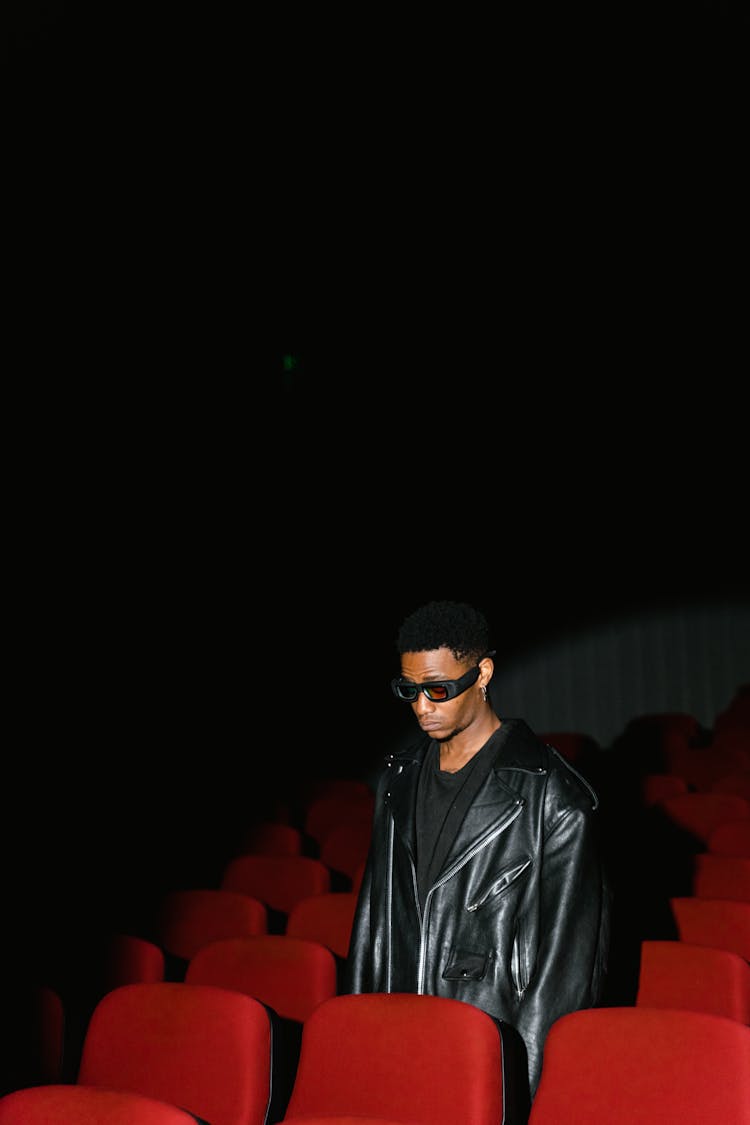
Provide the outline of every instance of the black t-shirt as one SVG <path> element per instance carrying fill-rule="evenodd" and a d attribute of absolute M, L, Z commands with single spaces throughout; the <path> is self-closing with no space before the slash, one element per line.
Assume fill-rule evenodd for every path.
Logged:
<path fill-rule="evenodd" d="M 461 802 L 463 788 L 474 776 L 479 785 L 494 759 L 501 727 L 492 735 L 481 749 L 462 767 L 453 774 L 440 770 L 440 743 L 432 742 L 423 761 L 417 792 L 416 813 L 417 880 L 420 905 L 423 909 L 427 890 L 434 881 L 441 864 L 440 852 L 444 850 L 440 845 L 449 843 L 446 835 L 454 836 L 459 824 L 455 814 L 463 815 L 462 805 L 468 805 L 473 795 L 467 792 L 468 801 Z M 445 831 L 447 840 L 441 839 Z"/>

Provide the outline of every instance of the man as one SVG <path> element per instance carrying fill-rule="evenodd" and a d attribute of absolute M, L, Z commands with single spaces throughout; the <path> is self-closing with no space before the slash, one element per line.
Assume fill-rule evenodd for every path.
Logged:
<path fill-rule="evenodd" d="M 410 747 L 390 755 L 377 787 L 372 840 L 354 919 L 347 966 L 349 992 L 419 992 L 451 997 L 473 1004 L 518 1031 L 525 1047 L 531 1096 L 535 1093 L 541 1070 L 544 1041 L 551 1023 L 563 1014 L 597 1004 L 601 996 L 608 944 L 609 898 L 599 849 L 595 792 L 556 751 L 539 740 L 523 719 L 500 719 L 487 692 L 494 670 L 487 620 L 480 611 L 464 603 L 441 601 L 421 606 L 402 622 L 397 639 L 402 674 L 391 682 L 395 696 L 411 707 L 422 734 Z"/>

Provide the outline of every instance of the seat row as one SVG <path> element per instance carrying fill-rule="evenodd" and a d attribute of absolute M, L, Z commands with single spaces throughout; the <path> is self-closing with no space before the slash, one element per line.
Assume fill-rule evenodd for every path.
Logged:
<path fill-rule="evenodd" d="M 286 1107 L 274 1107 L 274 1040 L 272 1014 L 257 1000 L 232 989 L 177 982 L 124 985 L 105 995 L 96 1007 L 87 1030 L 80 1070 L 74 1083 L 21 1088 L 0 1098 L 0 1125 L 69 1125 L 89 1122 L 101 1125 L 236 1125 L 380 1123 L 387 1125 L 572 1125 L 626 1125 L 680 1120 L 681 1125 L 750 1124 L 750 1028 L 735 1019 L 678 1008 L 642 1006 L 586 1009 L 559 1018 L 548 1034 L 540 1084 L 530 1110 L 523 1087 L 524 1066 L 507 1027 L 466 1002 L 440 997 L 401 993 L 336 996 L 321 1002 L 305 1021 L 299 1063 Z"/>
<path fill-rule="evenodd" d="M 280 1111 L 279 1098 L 284 1089 L 289 1097 L 298 1072 L 302 1040 L 310 1017 L 321 1006 L 338 996 L 327 994 L 345 956 L 361 864 L 351 866 L 351 890 L 344 893 L 331 891 L 330 870 L 320 856 L 324 839 L 333 829 L 322 832 L 319 858 L 294 853 L 300 861 L 287 865 L 268 853 L 269 838 L 254 824 L 241 849 L 226 865 L 219 888 L 178 889 L 164 897 L 152 943 L 125 933 L 115 937 L 110 951 L 124 973 L 128 955 L 135 959 L 130 971 L 137 974 L 139 957 L 151 958 L 153 978 L 134 978 L 139 983 L 217 986 L 242 993 L 262 1004 L 271 1023 L 271 1039 L 277 1048 L 272 1063 L 275 1109 L 268 1111 L 264 1125 L 269 1125 Z M 697 821 L 691 818 L 698 807 L 692 799 L 705 794 L 675 794 L 692 800 L 658 808 L 657 813 L 691 810 L 687 821 L 677 825 L 692 839 L 693 879 L 690 896 L 670 896 L 668 901 L 681 939 L 676 942 L 642 942 L 639 989 L 635 1007 L 675 1009 L 746 1025 L 750 903 L 744 901 L 747 856 L 737 853 L 750 820 L 743 814 L 728 822 L 710 815 L 701 821 L 708 807 L 702 803 Z M 294 931 L 291 918 L 304 907 L 313 913 L 329 900 L 335 904 L 344 920 L 338 952 L 320 930 L 306 936 Z M 295 941 L 319 946 L 328 956 L 322 958 L 316 949 L 319 992 L 307 978 L 298 986 L 290 987 L 292 951 Z M 228 933 L 216 912 L 221 902 L 228 910 L 230 901 L 247 929 Z M 261 952 L 261 939 L 268 939 L 267 959 L 254 975 L 245 958 L 244 945 Z M 297 875 L 304 870 L 324 877 L 312 886 L 304 881 L 288 883 L 284 871 L 293 869 Z M 736 934 L 728 914 L 735 918 L 739 946 L 717 946 L 718 935 Z M 286 981 L 288 999 L 296 992 L 299 1005 L 295 1014 L 286 1006 L 278 986 Z M 248 880 L 248 872 L 265 871 L 266 885 Z M 295 1020 L 299 1026 L 297 1044 L 286 1026 Z M 688 928 L 702 909 L 703 929 Z M 276 991 L 264 991 L 273 979 L 275 963 Z M 734 825 L 732 839 L 725 833 L 728 823 Z M 713 862 L 719 856 L 730 860 L 729 865 Z M 306 994 L 310 1003 L 306 1015 L 302 1010 Z M 113 976 L 109 982 L 116 990 L 122 987 Z M 287 1064 L 286 1076 L 279 1070 L 283 1058 Z M 331 954 L 335 963 L 334 978 L 330 974 Z M 705 910 L 714 912 L 715 917 L 707 922 Z M 695 989 L 697 973 L 704 988 Z M 708 957 L 709 951 L 729 956 Z M 195 1120 L 212 1121 L 195 1113 Z"/>

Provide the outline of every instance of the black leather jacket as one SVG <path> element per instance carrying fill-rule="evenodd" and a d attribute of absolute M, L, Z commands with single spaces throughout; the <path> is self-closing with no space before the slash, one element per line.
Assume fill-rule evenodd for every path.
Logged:
<path fill-rule="evenodd" d="M 541 742 L 522 719 L 503 721 L 495 759 L 463 817 L 438 876 L 426 894 L 423 916 L 418 904 L 415 857 L 415 806 L 419 771 L 431 740 L 423 735 L 414 747 L 390 756 L 377 788 L 371 847 L 361 887 L 351 937 L 345 986 L 349 992 L 418 992 L 458 998 L 515 1027 L 525 1042 L 532 1096 L 540 1076 L 544 1040 L 551 1023 L 564 1013 L 598 1004 L 602 993 L 609 936 L 609 896 L 596 823 L 597 797 L 589 785 L 555 750 Z"/>

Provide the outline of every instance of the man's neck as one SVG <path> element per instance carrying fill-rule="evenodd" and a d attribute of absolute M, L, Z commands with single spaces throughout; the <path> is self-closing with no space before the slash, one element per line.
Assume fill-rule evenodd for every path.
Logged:
<path fill-rule="evenodd" d="M 442 771 L 452 773 L 458 771 L 479 752 L 489 739 L 502 724 L 498 716 L 488 709 L 487 713 L 470 726 L 456 734 L 453 738 L 440 744 L 440 767 Z"/>

